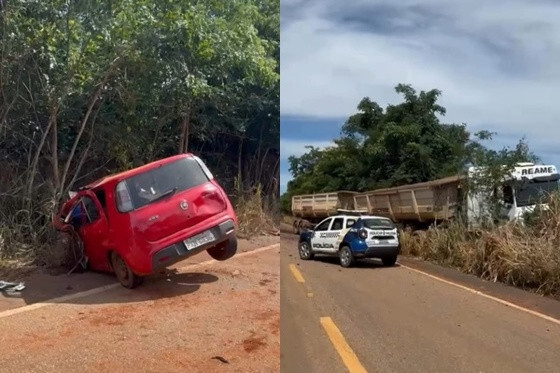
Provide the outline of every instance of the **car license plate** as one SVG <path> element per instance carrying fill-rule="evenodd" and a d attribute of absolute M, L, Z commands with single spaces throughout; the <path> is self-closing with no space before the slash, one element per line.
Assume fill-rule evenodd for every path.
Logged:
<path fill-rule="evenodd" d="M 190 238 L 184 241 L 187 250 L 191 250 L 195 248 L 199 247 L 207 243 L 211 242 L 215 240 L 215 238 L 214 234 L 210 231 L 206 231 L 206 232 L 201 233 Z"/>

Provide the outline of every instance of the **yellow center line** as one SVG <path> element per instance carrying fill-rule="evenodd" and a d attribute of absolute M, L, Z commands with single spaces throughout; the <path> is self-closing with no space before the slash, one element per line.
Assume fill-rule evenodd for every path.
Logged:
<path fill-rule="evenodd" d="M 296 281 L 300 283 L 304 283 L 305 281 L 301 273 L 294 264 L 290 264 L 289 267 Z"/>
<path fill-rule="evenodd" d="M 331 342 L 342 359 L 346 367 L 350 373 L 367 373 L 367 371 L 360 362 L 358 358 L 346 341 L 344 337 L 338 328 L 334 323 L 330 317 L 321 317 L 320 321 L 328 336 Z"/>

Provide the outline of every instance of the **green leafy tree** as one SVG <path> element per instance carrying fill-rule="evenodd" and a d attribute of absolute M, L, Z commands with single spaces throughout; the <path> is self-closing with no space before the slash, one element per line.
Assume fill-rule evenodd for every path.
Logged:
<path fill-rule="evenodd" d="M 521 140 L 514 149 L 505 148 L 500 151 L 491 150 L 483 145 L 484 141 L 491 140 L 493 134 L 487 131 L 481 131 L 472 136 L 467 130 L 465 124 L 446 124 L 439 120 L 447 111 L 438 102 L 441 92 L 435 89 L 418 93 L 410 85 L 400 84 L 394 88 L 404 98 L 401 103 L 384 108 L 367 97 L 362 99 L 357 106 L 357 112 L 348 118 L 342 127 L 341 136 L 335 140 L 336 146 L 328 149 L 310 148 L 308 152 L 299 157 L 290 157 L 290 168 L 293 178 L 288 184 L 287 192 L 282 198 L 282 209 L 288 213 L 291 196 L 298 194 L 347 190 L 362 191 L 426 181 L 459 174 L 464 174 L 469 166 L 481 166 L 487 169 L 477 182 L 469 186 L 484 185 L 492 190 L 500 184 L 503 177 L 517 162 L 535 160 L 525 141 Z M 488 201 L 495 206 L 496 200 Z"/>

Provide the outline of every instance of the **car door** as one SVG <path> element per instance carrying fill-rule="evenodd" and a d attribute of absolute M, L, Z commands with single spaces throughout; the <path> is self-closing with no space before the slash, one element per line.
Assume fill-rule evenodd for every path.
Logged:
<path fill-rule="evenodd" d="M 84 247 L 84 252 L 92 269 L 101 270 L 109 270 L 107 255 L 108 229 L 108 224 L 107 219 L 101 206 L 95 195 L 91 192 L 87 190 L 78 200 L 72 208 L 67 218 L 67 222 L 72 225 L 82 240 Z"/>
<path fill-rule="evenodd" d="M 327 218 L 321 222 L 315 227 L 313 235 L 311 239 L 311 246 L 314 251 L 319 251 L 323 252 L 330 251 L 325 248 L 326 242 L 326 235 L 330 227 L 333 218 Z"/>
<path fill-rule="evenodd" d="M 326 238 L 326 242 L 330 250 L 334 252 L 338 251 L 341 242 L 344 229 L 344 223 L 345 217 L 335 217 L 332 223 Z"/>
<path fill-rule="evenodd" d="M 344 220 L 341 223 L 341 229 L 337 230 L 338 234 L 335 244 L 335 249 L 338 250 L 346 235 L 356 221 L 356 219 L 354 218 L 350 218 L 344 217 L 346 218 L 340 218 Z M 338 228 L 338 224 L 335 223 L 337 222 L 333 222 L 333 228 L 332 228 L 334 231 L 334 228 Z"/>

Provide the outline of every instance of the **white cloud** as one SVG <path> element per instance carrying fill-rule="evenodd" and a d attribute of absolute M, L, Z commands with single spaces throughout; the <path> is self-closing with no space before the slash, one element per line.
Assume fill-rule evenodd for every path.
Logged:
<path fill-rule="evenodd" d="M 307 152 L 306 146 L 311 146 L 323 149 L 323 148 L 335 146 L 334 142 L 330 141 L 321 141 L 297 140 L 281 138 L 281 159 L 284 163 L 290 156 L 300 156 Z M 292 178 L 291 173 L 287 170 L 287 166 L 283 167 L 284 171 L 281 172 L 280 177 L 280 192 L 283 193 L 287 190 L 287 184 Z"/>
<path fill-rule="evenodd" d="M 299 140 L 287 139 L 281 138 L 281 160 L 287 160 L 289 156 L 300 156 L 307 152 L 306 146 L 312 146 L 317 148 L 321 148 L 330 147 L 335 145 L 333 141 L 311 141 L 303 139 Z"/>
<path fill-rule="evenodd" d="M 281 110 L 283 115 L 302 115 L 327 118 L 352 115 L 361 97 L 368 96 L 382 105 L 401 101 L 393 89 L 397 83 L 410 83 L 417 89 L 437 88 L 443 91 L 441 102 L 447 109 L 446 122 L 466 122 L 471 130 L 488 128 L 504 134 L 527 135 L 532 142 L 553 142 L 560 134 L 560 107 L 557 103 L 560 85 L 560 22 L 560 3 L 549 1 L 529 2 L 518 0 L 508 2 L 423 0 L 387 1 L 369 1 L 339 2 L 332 0 L 311 2 L 311 6 L 290 12 L 298 16 L 282 24 L 281 69 Z M 358 16 L 362 8 L 373 4 L 384 12 L 396 8 L 398 16 L 382 18 L 375 33 L 348 20 Z M 346 20 L 335 15 L 337 9 L 343 9 L 348 16 Z M 366 14 L 362 16 L 366 23 L 375 18 Z M 305 3 L 291 2 L 293 7 Z"/>

